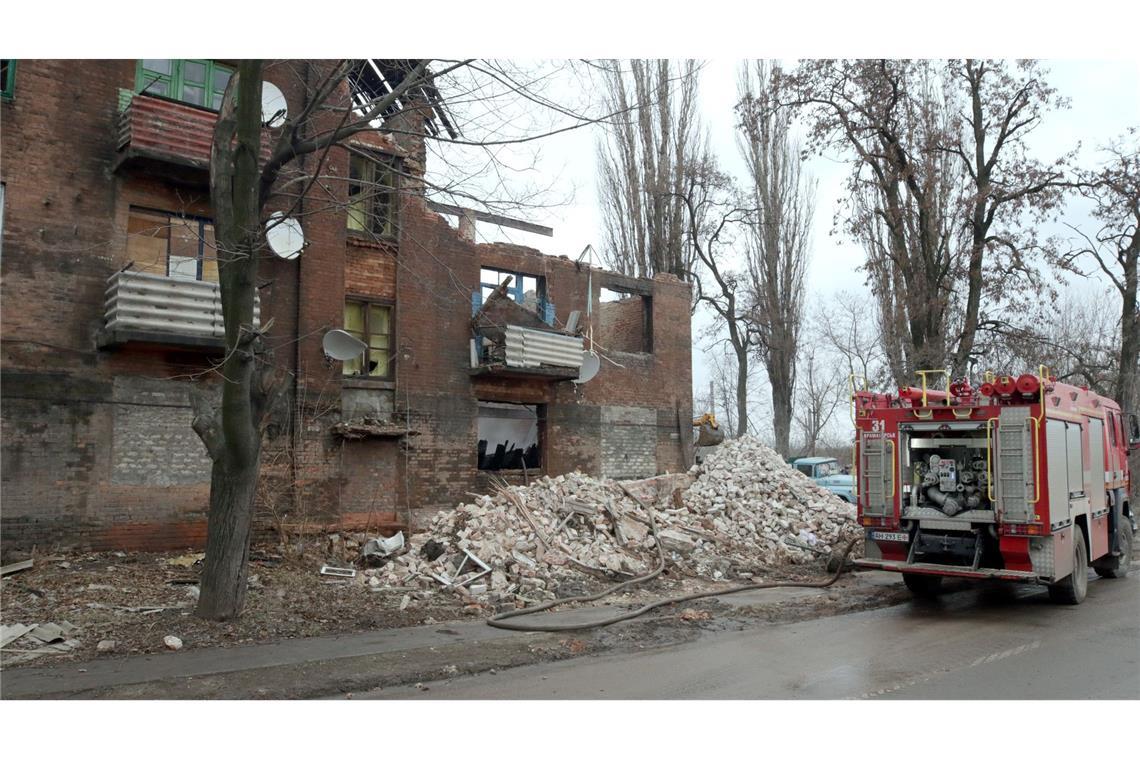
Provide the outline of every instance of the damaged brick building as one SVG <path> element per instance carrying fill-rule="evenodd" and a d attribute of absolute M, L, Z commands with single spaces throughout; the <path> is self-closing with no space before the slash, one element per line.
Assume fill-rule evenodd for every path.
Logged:
<path fill-rule="evenodd" d="M 293 259 L 266 253 L 259 275 L 259 316 L 288 387 L 287 401 L 267 429 L 257 516 L 260 530 L 299 524 L 387 531 L 422 522 L 423 510 L 447 509 L 502 477 L 512 482 L 575 470 L 616 477 L 639 477 L 683 469 L 689 457 L 691 405 L 690 288 L 670 275 L 638 280 L 513 244 L 474 242 L 475 224 L 502 219 L 436 203 L 424 195 L 425 137 L 372 132 L 329 150 L 330 205 L 299 217 L 305 246 Z M 206 166 L 217 106 L 233 65 L 213 60 L 81 61 L 5 61 L 0 119 L 2 160 L 2 369 L 2 536 L 4 545 L 158 549 L 198 545 L 204 541 L 211 464 L 191 425 L 189 388 L 217 388 L 214 367 L 223 351 Z M 302 107 L 296 72 L 317 61 L 267 70 L 265 81 L 277 85 L 286 115 Z M 336 362 L 325 353 L 325 336 L 338 328 L 367 344 L 359 358 Z M 439 102 L 410 131 L 452 130 Z M 381 78 L 391 69 L 373 60 L 367 66 Z M 361 194 L 371 184 L 399 191 Z M 603 288 L 623 297 L 602 301 Z M 357 164 L 362 151 L 376 160 Z"/>

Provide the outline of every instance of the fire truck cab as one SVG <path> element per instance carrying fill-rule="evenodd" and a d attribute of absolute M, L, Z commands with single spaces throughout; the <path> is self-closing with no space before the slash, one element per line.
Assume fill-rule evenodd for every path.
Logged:
<path fill-rule="evenodd" d="M 944 577 L 990 578 L 1046 584 L 1054 601 L 1076 605 L 1086 598 L 1089 566 L 1104 578 L 1124 577 L 1129 568 L 1136 513 L 1130 499 L 1129 449 L 1140 446 L 1140 427 L 1135 414 L 1125 415 L 1116 402 L 1084 388 L 1059 382 L 1042 368 L 1038 374 L 991 376 L 976 390 L 966 379 L 949 382 L 948 372 L 935 371 L 946 378 L 944 391 L 928 388 L 928 372 L 920 372 L 921 387 L 900 388 L 897 395 L 854 390 L 852 398 L 855 426 L 856 499 L 859 520 L 866 532 L 865 551 L 859 566 L 901 572 L 908 587 L 917 594 L 936 593 Z"/>

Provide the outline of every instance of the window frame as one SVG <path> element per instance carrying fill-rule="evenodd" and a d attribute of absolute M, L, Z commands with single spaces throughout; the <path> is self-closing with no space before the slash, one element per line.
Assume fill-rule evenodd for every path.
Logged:
<path fill-rule="evenodd" d="M 167 217 L 168 233 L 166 239 L 165 267 L 164 276 L 168 278 L 177 278 L 171 273 L 171 261 L 174 225 L 179 221 L 197 223 L 198 248 L 196 260 L 196 275 L 194 281 L 220 285 L 220 270 L 218 281 L 203 279 L 206 250 L 206 242 L 205 225 L 214 226 L 213 218 L 193 215 L 187 215 L 165 210 L 133 205 L 128 208 L 128 218 L 135 212 L 152 215 L 159 215 Z M 128 231 L 128 239 L 131 234 L 136 234 Z"/>
<path fill-rule="evenodd" d="M 351 303 L 363 305 L 363 341 L 367 346 L 362 357 L 359 372 L 344 372 L 348 362 L 342 363 L 342 379 L 390 382 L 394 379 L 396 354 L 394 348 L 396 329 L 396 315 L 395 302 L 391 300 L 352 294 L 346 294 L 344 298 L 345 308 Z M 388 360 L 384 364 L 386 371 L 382 374 L 369 374 L 367 369 L 371 360 L 371 341 L 372 335 L 370 321 L 372 307 L 381 307 L 388 309 L 388 347 Z M 347 330 L 347 325 L 342 328 Z M 379 368 L 381 363 L 377 362 Z"/>
<path fill-rule="evenodd" d="M 546 471 L 547 460 L 546 443 L 547 434 L 546 427 L 548 405 L 543 402 L 526 402 L 506 401 L 496 398 L 488 398 L 480 397 L 476 399 L 475 429 L 475 453 L 476 457 L 475 468 L 477 473 L 488 473 L 503 476 L 520 473 L 542 473 Z M 533 406 L 536 438 L 535 443 L 538 462 L 536 466 L 530 467 L 525 465 L 525 458 L 523 462 L 524 466 L 519 468 L 499 468 L 483 467 L 478 455 L 478 445 L 481 440 L 479 433 L 479 420 L 484 416 L 479 413 L 484 405 L 494 407 L 498 405 L 504 405 L 528 408 Z"/>
<path fill-rule="evenodd" d="M 3 59 L 7 61 L 7 70 L 4 72 L 3 81 L 0 81 L 0 98 L 4 101 L 10 101 L 14 100 L 15 81 L 17 60 L 13 59 Z"/>
<path fill-rule="evenodd" d="M 395 155 L 352 147 L 349 150 L 349 163 L 347 175 L 346 229 L 348 234 L 369 239 L 394 240 L 398 238 L 399 226 L 398 204 L 400 161 Z M 381 193 L 372 193 L 370 198 L 366 198 L 366 206 L 363 211 L 364 217 L 361 228 L 352 226 L 354 217 L 353 196 L 364 191 L 366 187 L 386 187 L 376 181 L 376 173 L 382 166 L 386 168 L 391 180 L 391 185 L 386 191 L 388 211 L 382 230 L 376 230 L 376 205 L 380 201 Z M 354 162 L 363 162 L 371 174 L 370 180 L 353 180 Z M 352 192 L 354 187 L 361 188 L 356 193 Z"/>
<path fill-rule="evenodd" d="M 237 71 L 229 66 L 205 59 L 161 59 L 171 61 L 171 72 L 167 75 L 144 67 L 144 59 L 137 59 L 134 92 L 138 94 L 145 94 L 151 97 L 157 97 L 216 112 L 220 109 L 220 98 L 224 93 L 224 88 L 219 91 L 214 88 L 214 76 L 216 72 L 225 71 L 232 77 Z M 204 80 L 201 85 L 204 91 L 204 104 L 195 103 L 184 99 L 184 90 L 186 86 L 185 67 L 187 63 L 204 65 L 205 71 Z M 167 90 L 165 94 L 146 92 L 146 88 L 159 81 L 166 83 Z M 219 106 L 213 106 L 216 95 L 219 99 Z M 190 82 L 191 88 L 199 85 L 195 82 Z"/>

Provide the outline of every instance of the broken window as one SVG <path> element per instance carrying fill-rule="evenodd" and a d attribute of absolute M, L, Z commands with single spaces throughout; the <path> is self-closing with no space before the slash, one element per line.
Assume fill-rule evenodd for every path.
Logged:
<path fill-rule="evenodd" d="M 396 169 L 392 159 L 376 155 L 364 155 L 355 153 L 350 156 L 349 173 L 347 230 L 373 234 L 380 237 L 394 237 L 396 233 Z"/>
<path fill-rule="evenodd" d="M 362 301 L 347 300 L 345 304 L 344 323 L 344 330 L 366 344 L 367 348 L 361 357 L 342 362 L 342 374 L 348 376 L 362 376 L 376 378 L 391 378 L 392 306 Z"/>
<path fill-rule="evenodd" d="M 217 260 L 213 226 L 211 220 L 131 207 L 129 212 L 128 225 L 127 254 L 135 271 L 158 274 L 178 279 L 218 282 Z"/>
<path fill-rule="evenodd" d="M 477 421 L 478 449 L 478 470 L 532 470 L 541 467 L 540 444 L 540 424 L 542 405 L 533 405 L 493 402 L 479 402 Z"/>
<path fill-rule="evenodd" d="M 169 98 L 215 110 L 220 110 L 222 97 L 234 69 L 207 60 L 146 59 L 138 61 L 136 76 L 136 91 Z"/>
<path fill-rule="evenodd" d="M 625 292 L 604 287 L 600 289 L 595 338 L 601 349 L 629 353 L 652 353 L 652 300 L 650 296 Z"/>
<path fill-rule="evenodd" d="M 552 314 L 548 320 L 549 303 L 546 298 L 546 285 L 544 277 L 519 272 L 483 267 L 480 271 L 481 302 L 485 303 L 496 288 L 510 278 L 510 283 L 507 287 L 507 294 L 517 303 L 532 311 L 549 324 L 554 319 Z"/>

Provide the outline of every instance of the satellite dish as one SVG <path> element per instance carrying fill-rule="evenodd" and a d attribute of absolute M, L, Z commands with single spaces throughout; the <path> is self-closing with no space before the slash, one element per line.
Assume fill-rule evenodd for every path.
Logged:
<path fill-rule="evenodd" d="M 343 361 L 355 359 L 361 356 L 367 347 L 367 345 L 344 330 L 334 329 L 326 333 L 322 340 L 322 346 L 325 354 L 334 360 Z"/>
<path fill-rule="evenodd" d="M 282 91 L 270 82 L 262 81 L 262 120 L 264 125 L 271 128 L 277 128 L 284 124 L 287 114 L 287 104 Z"/>
<path fill-rule="evenodd" d="M 286 217 L 280 212 L 274 212 L 268 217 L 266 234 L 268 245 L 275 254 L 282 259 L 291 260 L 298 256 L 305 244 L 304 234 L 300 222 L 294 218 Z"/>
<path fill-rule="evenodd" d="M 600 358 L 595 354 L 591 352 L 583 354 L 583 359 L 579 369 L 579 377 L 571 381 L 578 384 L 587 382 L 597 374 L 600 368 Z"/>

